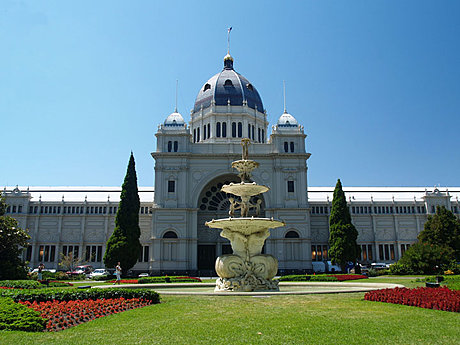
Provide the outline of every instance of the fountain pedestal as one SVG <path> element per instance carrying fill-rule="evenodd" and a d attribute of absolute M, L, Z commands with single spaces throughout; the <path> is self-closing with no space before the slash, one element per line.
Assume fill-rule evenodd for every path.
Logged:
<path fill-rule="evenodd" d="M 259 218 L 261 200 L 251 203 L 250 198 L 270 190 L 267 186 L 262 186 L 250 181 L 252 170 L 259 166 L 257 162 L 247 159 L 249 139 L 242 139 L 243 153 L 242 160 L 234 161 L 232 166 L 238 170 L 241 178 L 241 183 L 232 183 L 223 186 L 221 190 L 237 197 L 229 197 L 230 203 L 229 218 L 213 220 L 205 223 L 208 227 L 222 229 L 221 236 L 230 240 L 233 254 L 228 254 L 218 257 L 215 264 L 215 268 L 219 277 L 216 283 L 215 291 L 240 291 L 244 292 L 255 291 L 279 291 L 278 282 L 272 280 L 278 271 L 278 261 L 274 256 L 261 253 L 265 241 L 270 235 L 270 229 L 285 226 L 284 222 L 266 218 Z M 236 210 L 240 210 L 241 217 L 234 218 Z M 255 211 L 255 217 L 248 217 L 251 210 Z"/>

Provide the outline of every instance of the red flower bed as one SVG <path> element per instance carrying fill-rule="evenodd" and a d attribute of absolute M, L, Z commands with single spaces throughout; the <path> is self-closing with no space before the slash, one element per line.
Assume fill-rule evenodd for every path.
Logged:
<path fill-rule="evenodd" d="M 188 279 L 195 280 L 199 282 L 203 282 L 202 281 L 200 278 L 194 277 L 185 276 L 181 277 L 175 277 L 175 279 Z"/>
<path fill-rule="evenodd" d="M 46 331 L 59 331 L 97 318 L 124 311 L 149 305 L 153 302 L 136 298 L 130 299 L 119 298 L 115 299 L 109 299 L 62 301 L 33 302 L 24 301 L 18 302 L 40 312 L 42 318 L 48 319 L 46 327 Z"/>
<path fill-rule="evenodd" d="M 368 292 L 364 295 L 365 300 L 382 302 L 412 306 L 431 309 L 456 312 L 460 312 L 460 291 L 452 290 L 446 287 L 434 288 L 419 287 L 414 289 L 403 288 L 385 289 Z"/>
<path fill-rule="evenodd" d="M 344 275 L 327 275 L 330 276 L 337 278 L 338 281 L 358 280 L 359 279 L 368 279 L 368 277 L 364 275 L 359 275 L 348 274 Z"/>
<path fill-rule="evenodd" d="M 138 279 L 122 279 L 121 278 L 120 283 L 125 284 L 138 284 Z M 111 281 L 107 281 L 107 283 L 115 283 L 118 281 L 116 280 L 109 280 Z"/>
<path fill-rule="evenodd" d="M 22 289 L 20 288 L 6 287 L 0 286 L 0 289 Z"/>

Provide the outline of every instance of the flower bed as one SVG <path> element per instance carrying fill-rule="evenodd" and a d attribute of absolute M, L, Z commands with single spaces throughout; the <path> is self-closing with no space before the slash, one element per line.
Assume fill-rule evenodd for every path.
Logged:
<path fill-rule="evenodd" d="M 20 303 L 36 311 L 40 312 L 41 317 L 47 319 L 46 331 L 59 331 L 98 318 L 112 314 L 117 313 L 136 308 L 147 306 L 153 303 L 151 300 L 146 300 L 138 298 L 124 299 L 126 298 L 118 298 L 114 299 L 81 300 L 65 301 L 59 301 L 33 302 L 25 301 Z"/>
<path fill-rule="evenodd" d="M 138 279 L 122 279 L 121 278 L 120 283 L 125 284 L 138 284 Z M 115 283 L 119 281 L 116 280 L 108 280 L 110 281 L 106 281 L 106 283 Z"/>
<path fill-rule="evenodd" d="M 368 279 L 368 277 L 363 275 L 345 274 L 338 274 L 334 275 L 325 274 L 321 275 L 288 275 L 278 278 L 279 281 L 307 281 L 316 282 L 314 281 L 331 282 L 344 281 L 362 279 Z"/>
<path fill-rule="evenodd" d="M 32 280 L 3 280 L 1 281 L 0 282 L 0 287 L 14 288 L 21 289 L 40 289 L 44 287 L 40 282 Z"/>
<path fill-rule="evenodd" d="M 385 289 L 368 292 L 364 295 L 365 300 L 405 305 L 431 309 L 456 312 L 460 312 L 460 291 L 453 291 L 446 287 L 434 288 L 419 287 L 414 289 L 403 288 Z"/>
<path fill-rule="evenodd" d="M 336 278 L 337 278 L 338 281 L 358 280 L 359 279 L 368 279 L 368 277 L 364 275 L 348 274 L 344 274 L 340 275 L 330 275 L 332 276 Z"/>
<path fill-rule="evenodd" d="M 193 282 L 201 282 L 200 278 L 184 276 L 159 276 L 157 277 L 147 277 L 139 278 L 138 281 L 139 284 L 164 283 L 172 283 Z"/>

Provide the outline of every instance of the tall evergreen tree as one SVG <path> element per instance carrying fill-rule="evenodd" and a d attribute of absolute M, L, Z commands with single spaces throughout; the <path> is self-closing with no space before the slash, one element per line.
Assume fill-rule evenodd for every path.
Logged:
<path fill-rule="evenodd" d="M 139 216 L 140 202 L 138 194 L 137 180 L 134 157 L 132 151 L 130 158 L 120 197 L 120 201 L 115 220 L 115 228 L 107 243 L 106 250 L 104 257 L 104 264 L 108 267 L 114 267 L 120 262 L 124 274 L 135 265 L 139 257 L 141 249 L 140 238 Z"/>
<path fill-rule="evenodd" d="M 352 223 L 351 218 L 344 193 L 342 189 L 342 185 L 340 179 L 338 179 L 334 192 L 329 223 L 330 223 L 330 232 L 329 243 L 330 247 L 329 252 L 329 256 L 333 264 L 339 265 L 344 273 L 347 262 L 355 262 L 360 255 L 360 248 L 357 243 L 358 232 Z"/>
<path fill-rule="evenodd" d="M 17 220 L 9 216 L 5 216 L 6 206 L 4 199 L 0 197 L 0 280 L 13 279 L 25 279 L 27 276 L 27 269 L 25 263 L 19 258 L 30 237 L 25 230 L 19 228 Z"/>
<path fill-rule="evenodd" d="M 433 215 L 429 215 L 427 221 L 424 226 L 424 230 L 420 232 L 418 238 L 420 242 L 434 245 L 450 247 L 454 252 L 456 259 L 460 261 L 460 222 L 452 212 L 444 207 L 438 205 L 436 208 L 436 213 Z"/>

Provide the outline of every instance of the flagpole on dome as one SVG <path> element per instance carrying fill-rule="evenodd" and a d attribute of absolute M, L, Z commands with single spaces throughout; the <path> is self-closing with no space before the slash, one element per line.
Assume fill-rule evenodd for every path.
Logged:
<path fill-rule="evenodd" d="M 175 100 L 175 111 L 173 111 L 177 113 L 177 104 L 178 88 L 178 81 L 176 78 L 176 85 Z"/>
<path fill-rule="evenodd" d="M 232 27 L 229 27 L 228 30 L 227 40 L 228 46 L 227 53 L 230 54 L 229 52 L 230 50 L 230 33 L 232 29 Z"/>

